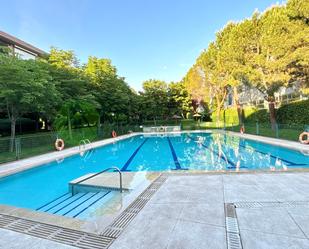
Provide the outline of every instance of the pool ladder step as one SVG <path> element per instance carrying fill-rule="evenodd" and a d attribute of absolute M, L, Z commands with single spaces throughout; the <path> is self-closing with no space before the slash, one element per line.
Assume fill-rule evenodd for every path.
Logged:
<path fill-rule="evenodd" d="M 91 207 L 96 204 L 104 200 L 112 191 L 99 191 L 97 192 L 83 192 L 72 195 L 72 193 L 68 193 L 58 197 L 52 201 L 47 203 L 40 207 L 36 209 L 39 211 L 48 212 L 48 213 L 60 215 L 74 218 L 79 216 L 85 212 Z"/>

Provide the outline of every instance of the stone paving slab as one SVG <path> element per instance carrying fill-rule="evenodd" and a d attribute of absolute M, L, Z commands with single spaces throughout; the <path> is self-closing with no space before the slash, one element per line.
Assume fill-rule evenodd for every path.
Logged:
<path fill-rule="evenodd" d="M 309 173 L 298 173 L 282 174 L 277 174 L 215 175 L 193 175 L 177 176 L 170 175 L 168 179 L 139 214 L 112 245 L 111 249 L 124 248 L 128 249 L 143 248 L 176 248 L 187 249 L 196 248 L 227 248 L 224 208 L 224 203 L 240 201 L 245 202 L 252 201 L 259 202 L 264 201 L 276 203 L 280 201 L 291 201 L 294 194 L 296 200 L 305 198 L 303 192 L 298 191 L 298 184 L 305 184 L 309 177 Z M 309 249 L 308 235 L 309 213 L 299 206 L 293 207 L 283 205 L 282 207 L 245 208 L 236 208 L 238 222 L 240 234 L 244 249 L 261 249 L 283 248 Z"/>
<path fill-rule="evenodd" d="M 293 219 L 284 208 L 277 208 L 271 207 L 269 208 L 246 209 L 240 208 L 236 208 L 240 231 L 247 230 L 267 233 L 271 234 L 282 235 L 300 238 L 307 238 L 302 231 Z"/>
<path fill-rule="evenodd" d="M 27 235 L 3 229 L 0 229 L 0 249 L 76 249 L 76 247 L 74 247 L 55 242 L 48 240 L 42 239 Z"/>
<path fill-rule="evenodd" d="M 309 249 L 309 240 L 307 239 L 298 238 L 280 235 L 271 234 L 259 232 L 243 230 L 242 232 L 241 230 L 241 235 L 243 246 L 244 249 Z"/>

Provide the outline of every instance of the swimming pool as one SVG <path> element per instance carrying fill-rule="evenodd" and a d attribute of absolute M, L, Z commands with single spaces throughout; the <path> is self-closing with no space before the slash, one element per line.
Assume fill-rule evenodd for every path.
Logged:
<path fill-rule="evenodd" d="M 48 212 L 71 217 L 85 218 L 89 216 L 89 206 L 94 210 L 109 198 L 116 193 L 112 191 L 101 191 L 89 193 L 81 193 L 77 196 L 72 196 L 68 187 L 69 182 L 88 173 L 95 173 L 112 166 L 118 166 L 123 172 L 136 171 L 179 171 L 184 170 L 219 171 L 266 170 L 282 170 L 298 168 L 309 168 L 309 156 L 305 155 L 300 152 L 259 142 L 221 133 L 181 133 L 166 135 L 138 135 L 95 149 L 90 153 L 68 157 L 62 161 L 54 162 L 0 179 L 0 204 L 4 204 Z"/>

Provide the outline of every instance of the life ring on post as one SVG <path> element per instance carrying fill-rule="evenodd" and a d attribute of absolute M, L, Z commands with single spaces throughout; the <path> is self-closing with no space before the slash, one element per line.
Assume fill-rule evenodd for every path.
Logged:
<path fill-rule="evenodd" d="M 58 151 L 60 151 L 64 149 L 64 141 L 61 139 L 56 139 L 55 144 L 55 149 Z"/>
<path fill-rule="evenodd" d="M 117 133 L 113 130 L 112 132 L 112 136 L 113 138 L 117 137 Z"/>
<path fill-rule="evenodd" d="M 241 126 L 240 131 L 241 134 L 244 134 L 245 130 L 244 126 Z"/>
<path fill-rule="evenodd" d="M 299 136 L 299 142 L 303 144 L 309 144 L 309 132 L 302 132 Z M 306 139 L 304 138 L 307 137 Z"/>

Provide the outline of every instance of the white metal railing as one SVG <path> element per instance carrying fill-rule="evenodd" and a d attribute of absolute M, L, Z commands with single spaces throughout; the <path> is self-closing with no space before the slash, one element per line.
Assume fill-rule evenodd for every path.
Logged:
<path fill-rule="evenodd" d="M 81 141 L 80 139 L 79 146 L 79 151 L 86 150 L 87 146 L 87 145 L 91 145 L 91 143 L 89 139 L 82 139 Z"/>
<path fill-rule="evenodd" d="M 73 185 L 72 183 L 72 195 L 74 195 L 74 186 L 75 186 L 83 182 L 99 175 L 107 171 L 112 170 L 117 171 L 119 174 L 119 185 L 121 194 L 123 192 L 122 181 L 122 174 L 121 170 L 117 167 L 110 167 L 104 170 L 94 174 L 79 181 L 74 183 Z"/>

